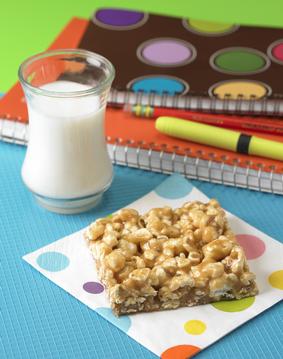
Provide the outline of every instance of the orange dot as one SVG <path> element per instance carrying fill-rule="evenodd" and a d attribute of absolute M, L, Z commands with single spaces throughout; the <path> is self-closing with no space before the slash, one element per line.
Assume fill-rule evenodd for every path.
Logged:
<path fill-rule="evenodd" d="M 161 355 L 161 359 L 188 359 L 192 357 L 194 355 L 198 353 L 201 349 L 198 347 L 191 345 L 176 345 L 178 346 L 171 347 L 164 351 Z"/>

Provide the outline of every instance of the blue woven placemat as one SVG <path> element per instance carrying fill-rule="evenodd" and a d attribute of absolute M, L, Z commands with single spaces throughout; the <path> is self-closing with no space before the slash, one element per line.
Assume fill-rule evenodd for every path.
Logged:
<path fill-rule="evenodd" d="M 141 359 L 157 358 L 152 353 L 135 342 L 92 311 L 36 272 L 21 259 L 23 255 L 85 226 L 96 217 L 103 216 L 133 201 L 148 192 L 162 181 L 167 176 L 128 168 L 116 167 L 113 185 L 97 208 L 89 213 L 73 216 L 56 215 L 39 208 L 21 182 L 20 171 L 25 152 L 24 148 L 18 146 L 0 143 L 0 206 L 1 290 L 1 319 L 4 323 L 1 328 L 0 358 L 78 358 Z M 264 358 L 277 359 L 282 358 L 283 348 L 283 305 L 280 303 L 255 319 L 238 329 L 198 355 L 198 358 L 220 359 L 227 358 L 234 359 Z M 195 185 L 209 196 L 218 198 L 224 207 L 271 236 L 283 242 L 283 197 L 194 181 Z"/>

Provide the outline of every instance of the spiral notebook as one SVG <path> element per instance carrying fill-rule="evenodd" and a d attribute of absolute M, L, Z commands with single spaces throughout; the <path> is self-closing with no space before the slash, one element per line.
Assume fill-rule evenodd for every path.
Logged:
<path fill-rule="evenodd" d="M 269 160 L 257 157 L 241 155 L 218 149 L 168 137 L 155 132 L 153 120 L 137 118 L 119 109 L 108 107 L 106 118 L 106 136 L 110 154 L 114 163 L 165 173 L 179 172 L 191 178 L 275 193 L 283 194 L 283 163 L 279 161 Z M 0 138 L 5 141 L 21 144 L 26 144 L 28 140 L 27 112 L 22 91 L 18 82 L 0 101 Z M 88 49 L 92 46 L 83 45 L 88 37 L 88 32 L 93 26 L 93 21 L 73 18 L 49 48 L 83 47 Z M 145 15 L 139 13 L 112 9 L 112 23 L 115 19 L 116 26 L 121 26 L 121 34 L 126 31 L 125 20 L 129 25 L 129 15 L 135 14 L 135 19 Z M 118 96 L 136 96 L 137 103 L 142 95 L 141 91 L 134 92 L 122 91 L 116 88 L 110 96 L 110 100 Z M 161 98 L 164 103 L 177 97 L 164 92 Z M 265 137 L 283 141 L 283 137 L 265 135 Z M 147 94 L 152 100 L 158 98 L 151 92 Z M 227 104 L 226 100 L 218 100 Z M 152 15 L 146 15 L 147 20 Z M 116 15 L 113 18 L 113 10 Z M 100 20 L 104 19 L 100 15 Z M 126 63 L 125 68 L 129 67 Z"/>
<path fill-rule="evenodd" d="M 283 69 L 283 29 L 245 26 L 225 23 L 215 23 L 193 19 L 163 16 L 119 9 L 100 9 L 93 16 L 86 29 L 79 46 L 104 55 L 113 63 L 117 71 L 113 86 L 116 91 L 112 92 L 109 101 L 115 104 L 135 103 L 150 104 L 156 106 L 186 108 L 201 110 L 225 112 L 283 114 L 283 91 L 282 87 Z"/>

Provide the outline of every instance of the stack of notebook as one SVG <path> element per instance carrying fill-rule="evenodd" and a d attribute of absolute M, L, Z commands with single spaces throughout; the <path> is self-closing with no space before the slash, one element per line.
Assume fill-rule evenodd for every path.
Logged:
<path fill-rule="evenodd" d="M 240 26 L 232 24 L 211 23 L 197 20 L 168 17 L 116 9 L 99 9 L 90 21 L 74 17 L 62 31 L 50 48 L 82 48 L 102 54 L 114 64 L 117 73 L 110 96 L 106 119 L 106 135 L 110 153 L 114 163 L 167 173 L 180 172 L 188 177 L 224 184 L 283 194 L 283 162 L 252 156 L 242 155 L 186 141 L 170 138 L 157 132 L 154 127 L 154 120 L 147 118 L 139 118 L 120 108 L 126 104 L 142 104 L 154 106 L 181 108 L 213 112 L 222 112 L 255 115 L 263 114 L 277 116 L 283 115 L 283 95 L 281 86 L 283 74 L 283 48 L 282 29 Z M 3 140 L 20 144 L 26 144 L 28 140 L 28 116 L 24 96 L 18 82 L 0 101 L 0 135 Z M 283 142 L 283 137 L 264 134 L 257 135 Z M 252 130 L 244 132 L 248 134 L 253 134 Z"/>

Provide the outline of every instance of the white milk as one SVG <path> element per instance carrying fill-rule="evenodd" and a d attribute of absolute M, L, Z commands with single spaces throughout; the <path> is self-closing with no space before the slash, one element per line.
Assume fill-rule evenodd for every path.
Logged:
<path fill-rule="evenodd" d="M 28 148 L 22 170 L 22 176 L 25 183 L 33 192 L 42 196 L 57 199 L 72 199 L 87 196 L 101 192 L 109 185 L 112 179 L 112 165 L 107 152 L 104 134 L 104 123 L 105 105 L 99 110 L 99 98 L 95 96 L 67 98 L 56 98 L 34 95 L 28 102 L 30 128 Z M 72 82 L 58 81 L 43 86 L 42 88 L 51 91 L 59 91 L 66 92 L 86 90 L 88 86 Z"/>

